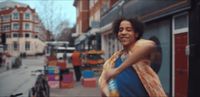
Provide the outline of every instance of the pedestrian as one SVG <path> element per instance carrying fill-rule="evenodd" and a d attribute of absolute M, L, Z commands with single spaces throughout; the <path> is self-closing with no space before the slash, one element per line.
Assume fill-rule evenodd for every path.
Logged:
<path fill-rule="evenodd" d="M 0 68 L 2 66 L 3 62 L 3 57 L 2 59 L 3 55 L 0 51 Z"/>
<path fill-rule="evenodd" d="M 150 66 L 151 62 L 150 57 L 151 51 L 152 53 L 155 48 L 155 44 L 153 41 L 142 39 L 141 38 L 143 34 L 143 25 L 138 19 L 134 18 L 126 18 L 122 17 L 114 22 L 113 25 L 113 31 L 116 36 L 118 40 L 122 45 L 123 49 L 119 51 L 116 51 L 104 64 L 102 73 L 99 79 L 99 85 L 102 92 L 104 96 L 109 96 L 110 92 L 108 87 L 108 83 L 110 79 L 115 79 L 120 97 L 166 97 L 166 95 L 162 87 L 159 79 L 157 75 Z"/>
<path fill-rule="evenodd" d="M 72 54 L 71 59 L 72 57 L 72 62 L 75 73 L 76 79 L 76 81 L 80 81 L 81 77 L 81 66 L 82 64 L 81 59 L 81 55 L 80 51 L 76 51 L 76 49 Z"/>

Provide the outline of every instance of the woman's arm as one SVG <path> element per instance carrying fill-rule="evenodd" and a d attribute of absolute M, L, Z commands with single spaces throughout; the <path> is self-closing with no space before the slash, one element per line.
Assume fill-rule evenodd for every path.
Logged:
<path fill-rule="evenodd" d="M 147 58 L 150 54 L 155 48 L 155 43 L 152 41 L 146 40 L 142 40 L 137 42 L 136 43 L 133 48 L 129 54 L 128 58 L 121 64 L 123 65 L 121 65 L 117 68 L 116 69 L 116 74 L 118 74 L 123 71 L 123 70 L 129 66 L 133 65 L 134 64 L 142 59 L 143 59 Z"/>
<path fill-rule="evenodd" d="M 147 40 L 138 40 L 138 43 L 137 41 L 129 54 L 128 58 L 117 68 L 113 69 L 108 72 L 107 73 L 107 78 L 108 80 L 113 77 L 114 77 L 124 70 L 126 68 L 136 63 L 142 59 L 144 59 L 148 57 L 155 48 L 155 43 L 153 41 Z"/>

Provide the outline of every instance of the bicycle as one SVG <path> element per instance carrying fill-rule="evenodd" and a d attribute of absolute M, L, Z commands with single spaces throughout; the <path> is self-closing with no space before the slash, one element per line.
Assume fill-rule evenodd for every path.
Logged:
<path fill-rule="evenodd" d="M 29 92 L 29 97 L 49 97 L 50 91 L 48 83 L 45 77 L 45 76 L 46 75 L 40 74 L 37 79 L 35 84 L 31 89 Z"/>
<path fill-rule="evenodd" d="M 13 94 L 8 97 L 17 97 L 21 95 L 23 95 L 23 93 L 19 93 L 15 94 L 13 96 Z"/>

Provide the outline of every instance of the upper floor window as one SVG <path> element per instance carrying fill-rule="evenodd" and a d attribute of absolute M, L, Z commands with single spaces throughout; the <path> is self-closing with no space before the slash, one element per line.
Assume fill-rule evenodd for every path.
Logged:
<path fill-rule="evenodd" d="M 13 12 L 12 19 L 19 19 L 19 13 L 15 12 L 14 14 Z"/>
<path fill-rule="evenodd" d="M 105 0 L 102 5 L 101 10 L 100 8 L 101 12 L 100 14 L 102 15 L 106 13 L 104 12 L 106 12 L 110 9 L 109 8 L 110 1 L 109 0 Z"/>
<path fill-rule="evenodd" d="M 24 15 L 25 19 L 29 20 L 30 18 L 30 13 L 25 13 Z"/>
<path fill-rule="evenodd" d="M 13 30 L 19 30 L 19 24 L 17 23 L 13 23 Z"/>
<path fill-rule="evenodd" d="M 89 0 L 89 8 L 91 9 L 94 5 L 94 1 L 93 0 Z"/>
<path fill-rule="evenodd" d="M 8 24 L 4 24 L 6 25 L 2 25 L 2 32 L 6 32 L 10 30 L 10 25 Z"/>
<path fill-rule="evenodd" d="M 28 34 L 27 32 L 25 35 L 26 38 L 29 38 L 30 36 L 29 32 Z"/>
<path fill-rule="evenodd" d="M 25 30 L 30 30 L 30 24 L 29 23 L 25 23 Z"/>
<path fill-rule="evenodd" d="M 17 33 L 13 33 L 13 38 L 17 38 L 19 35 Z"/>
<path fill-rule="evenodd" d="M 4 22 L 9 22 L 10 20 L 10 15 L 6 15 L 2 16 L 3 23 Z"/>

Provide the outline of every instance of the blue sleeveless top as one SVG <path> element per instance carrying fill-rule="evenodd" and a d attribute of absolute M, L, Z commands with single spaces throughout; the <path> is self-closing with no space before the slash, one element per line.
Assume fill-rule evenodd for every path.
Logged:
<path fill-rule="evenodd" d="M 139 78 L 134 69 L 131 66 L 127 68 L 115 77 L 117 84 L 120 95 L 120 97 L 149 97 Z M 116 60 L 115 65 L 115 67 L 117 67 L 121 65 L 122 61 L 120 57 Z"/>

